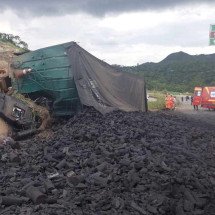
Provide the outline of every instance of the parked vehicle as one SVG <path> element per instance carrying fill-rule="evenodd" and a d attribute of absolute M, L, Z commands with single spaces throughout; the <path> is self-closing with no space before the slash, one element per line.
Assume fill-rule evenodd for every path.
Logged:
<path fill-rule="evenodd" d="M 194 93 L 192 105 L 195 107 L 200 105 L 201 107 L 211 109 L 215 109 L 215 86 L 206 86 L 204 87 L 195 87 L 194 89 Z"/>

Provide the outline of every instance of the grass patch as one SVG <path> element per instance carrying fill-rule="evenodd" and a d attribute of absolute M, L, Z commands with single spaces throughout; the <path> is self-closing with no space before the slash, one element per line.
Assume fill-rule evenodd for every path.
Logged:
<path fill-rule="evenodd" d="M 150 98 L 148 101 L 148 109 L 151 110 L 160 110 L 165 108 L 165 94 L 161 92 L 153 92 L 153 91 L 149 93 L 149 95 L 150 97 L 155 99 L 155 101 L 150 101 Z"/>

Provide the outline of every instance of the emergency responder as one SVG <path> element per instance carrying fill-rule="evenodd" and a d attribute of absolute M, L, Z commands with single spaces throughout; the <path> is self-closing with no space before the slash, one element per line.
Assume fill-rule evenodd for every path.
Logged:
<path fill-rule="evenodd" d="M 194 110 L 198 111 L 198 105 L 193 105 L 194 109 Z"/>
<path fill-rule="evenodd" d="M 191 105 L 193 105 L 194 110 L 198 111 L 198 104 L 197 106 L 196 102 L 192 101 L 194 100 L 192 95 L 191 97 Z"/>
<path fill-rule="evenodd" d="M 170 94 L 170 109 L 173 110 L 175 109 L 175 99 L 172 94 L 171 96 Z"/>
<path fill-rule="evenodd" d="M 191 96 L 191 106 L 193 102 L 193 96 Z"/>
<path fill-rule="evenodd" d="M 173 104 L 175 110 L 176 104 L 176 98 L 177 97 L 173 96 Z"/>
<path fill-rule="evenodd" d="M 168 93 L 167 93 L 165 97 L 165 103 L 166 109 L 169 109 L 170 107 L 170 97 Z"/>
<path fill-rule="evenodd" d="M 175 103 L 175 97 L 173 97 L 173 95 L 166 94 L 165 101 L 166 109 L 170 110 L 174 110 L 175 109 L 175 105 L 176 101 Z"/>

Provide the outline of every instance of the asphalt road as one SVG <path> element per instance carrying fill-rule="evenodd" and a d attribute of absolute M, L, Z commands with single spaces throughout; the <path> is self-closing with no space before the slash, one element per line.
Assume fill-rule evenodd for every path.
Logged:
<path fill-rule="evenodd" d="M 210 111 L 207 109 L 206 109 L 199 107 L 199 109 L 198 111 L 194 110 L 190 100 L 186 101 L 185 102 L 185 98 L 183 102 L 181 100 L 181 96 L 177 96 L 177 104 L 175 112 L 177 114 L 181 114 L 188 118 L 189 118 L 194 122 L 202 126 L 206 125 L 210 127 L 210 125 L 215 126 L 215 111 Z"/>

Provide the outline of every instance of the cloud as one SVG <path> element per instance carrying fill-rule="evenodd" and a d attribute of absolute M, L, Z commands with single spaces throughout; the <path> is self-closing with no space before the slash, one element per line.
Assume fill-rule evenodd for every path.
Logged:
<path fill-rule="evenodd" d="M 5 10 L 10 9 L 14 11 L 21 16 L 25 17 L 30 16 L 51 16 L 71 14 L 82 12 L 90 14 L 94 16 L 103 16 L 112 13 L 117 14 L 125 12 L 143 11 L 154 10 L 159 10 L 171 8 L 184 5 L 215 4 L 208 0 L 37 0 L 33 1 L 29 0 L 0 0 L 0 12 Z"/>
<path fill-rule="evenodd" d="M 200 4 L 195 6 L 191 5 L 181 6 L 174 10 L 163 6 L 161 7 L 156 6 L 153 11 L 149 10 L 137 12 L 128 9 L 129 13 L 124 12 L 120 13 L 124 10 L 113 9 L 120 14 L 114 14 L 112 10 L 106 8 L 105 16 L 94 16 L 92 12 L 85 13 L 81 12 L 80 3 L 76 2 L 76 7 L 80 13 L 72 13 L 64 14 L 63 9 L 58 8 L 60 16 L 53 14 L 55 10 L 49 11 L 47 1 L 42 5 L 37 3 L 35 6 L 33 1 L 24 7 L 20 8 L 24 1 L 21 0 L 16 3 L 16 13 L 6 5 L 11 5 L 11 0 L 6 1 L 10 3 L 4 4 L 4 10 L 0 15 L 0 31 L 20 36 L 22 40 L 28 43 L 31 50 L 37 49 L 66 42 L 73 41 L 79 42 L 79 45 L 97 57 L 111 64 L 132 65 L 149 61 L 153 61 L 158 62 L 172 52 L 181 51 L 188 52 L 189 54 L 214 53 L 214 47 L 208 46 L 208 39 L 209 25 L 215 20 L 214 7 Z M 82 11 L 87 11 L 87 2 L 91 0 L 85 1 L 80 0 L 82 5 Z M 34 16 L 30 14 L 37 12 L 36 7 L 40 8 L 40 16 Z M 164 10 L 156 11 L 158 9 L 167 8 Z M 0 0 L 0 7 L 1 9 L 2 0 Z M 42 8 L 47 4 L 46 9 Z M 59 7 L 63 6 L 59 2 Z M 44 11 L 48 11 L 45 16 Z M 64 0 L 59 1 L 65 3 Z M 99 0 L 102 2 L 106 0 Z M 174 4 L 175 6 L 181 4 Z"/>

